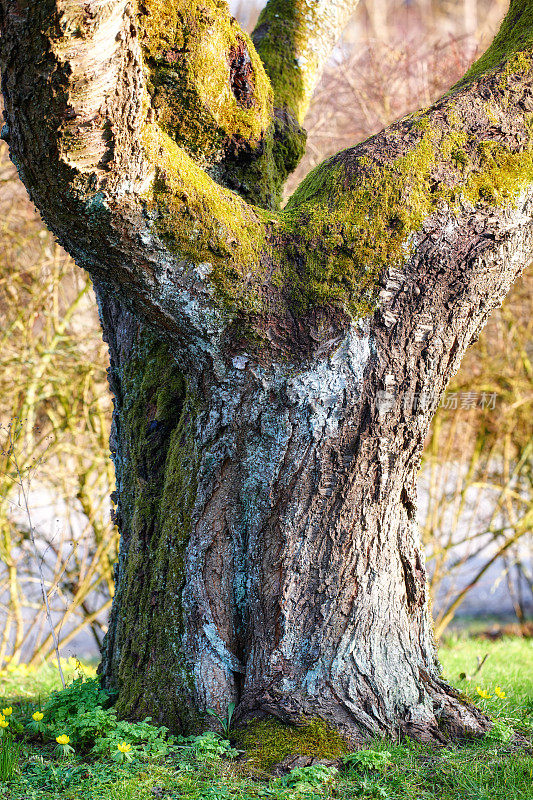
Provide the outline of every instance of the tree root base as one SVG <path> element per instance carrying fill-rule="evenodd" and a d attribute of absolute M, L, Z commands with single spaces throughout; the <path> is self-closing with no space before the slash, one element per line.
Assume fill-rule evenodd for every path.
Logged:
<path fill-rule="evenodd" d="M 306 739 L 304 731 L 314 724 L 322 725 L 324 732 L 336 736 L 338 742 L 344 742 L 349 749 L 365 748 L 372 739 L 390 736 L 395 739 L 406 737 L 425 744 L 441 745 L 481 737 L 490 731 L 493 725 L 489 718 L 451 687 L 442 681 L 425 676 L 424 681 L 426 691 L 432 700 L 422 711 L 419 707 L 394 720 L 376 718 L 349 701 L 335 704 L 292 694 L 290 698 L 277 696 L 272 693 L 241 704 L 238 708 L 235 717 L 236 722 L 244 731 L 257 725 L 265 727 L 264 736 L 270 722 L 276 730 L 285 728 L 301 732 L 302 742 Z M 286 756 L 311 758 L 310 764 L 328 757 L 325 753 L 298 750 L 295 734 L 295 750 Z M 286 759 L 280 759 L 280 769 L 284 768 Z"/>

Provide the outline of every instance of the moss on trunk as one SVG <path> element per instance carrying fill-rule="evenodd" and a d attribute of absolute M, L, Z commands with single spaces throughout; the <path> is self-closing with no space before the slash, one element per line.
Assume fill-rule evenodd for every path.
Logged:
<path fill-rule="evenodd" d="M 119 499 L 116 517 L 122 536 L 116 582 L 117 598 L 113 613 L 120 616 L 119 639 L 109 643 L 114 651 L 114 675 L 108 678 L 108 686 L 119 693 L 118 712 L 126 717 L 164 719 L 178 730 L 185 724 L 189 729 L 197 726 L 197 713 L 191 701 L 192 684 L 184 660 L 181 639 L 183 628 L 181 597 L 184 579 L 184 555 L 190 533 L 190 513 L 196 491 L 196 455 L 195 426 L 198 402 L 164 343 L 144 333 L 125 363 L 113 367 L 113 386 L 116 398 L 115 424 L 121 445 L 114 451 Z M 110 630 L 117 621 L 111 619 Z"/>

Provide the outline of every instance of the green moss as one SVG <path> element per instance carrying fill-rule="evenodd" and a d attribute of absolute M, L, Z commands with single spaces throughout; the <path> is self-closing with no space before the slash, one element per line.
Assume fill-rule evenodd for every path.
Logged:
<path fill-rule="evenodd" d="M 499 88 L 504 89 L 508 87 L 510 79 L 514 79 L 524 75 L 530 70 L 532 62 L 531 54 L 522 51 L 512 54 L 508 61 L 507 61 L 500 80 Z"/>
<path fill-rule="evenodd" d="M 143 0 L 139 5 L 139 18 L 144 61 L 149 78 L 148 87 L 159 122 L 165 132 L 198 161 L 205 164 L 217 159 L 230 139 L 241 138 L 251 145 L 260 141 L 269 127 L 272 119 L 272 90 L 262 63 L 249 39 L 229 13 L 226 4 L 220 0 Z M 246 47 L 253 74 L 253 93 L 248 104 L 240 103 L 232 89 L 230 78 L 230 55 L 234 48 Z"/>
<path fill-rule="evenodd" d="M 502 144 L 492 141 L 478 143 L 478 150 L 483 168 L 472 173 L 464 190 L 464 195 L 473 204 L 484 201 L 496 206 L 501 206 L 513 204 L 517 194 L 533 181 L 533 154 L 531 150 L 520 152 L 512 152 Z"/>
<path fill-rule="evenodd" d="M 318 70 L 321 64 L 319 36 L 328 36 L 328 26 L 332 21 L 323 3 L 306 0 L 269 0 L 260 15 L 253 36 L 253 41 L 265 67 L 273 88 L 276 107 L 289 109 L 298 122 L 302 123 L 312 97 Z"/>
<path fill-rule="evenodd" d="M 278 107 L 290 109 L 301 124 L 307 108 L 304 75 L 297 59 L 298 38 L 305 35 L 300 26 L 301 9 L 299 0 L 270 0 L 259 16 L 253 39 L 256 49 L 261 58 L 274 90 L 275 102 Z"/>
<path fill-rule="evenodd" d="M 244 729 L 235 731 L 234 736 L 238 746 L 243 748 L 246 752 L 247 763 L 262 772 L 268 772 L 285 758 L 292 755 L 303 755 L 321 759 L 336 759 L 349 752 L 349 746 L 340 734 L 323 720 L 317 718 L 309 719 L 306 724 L 297 727 L 287 725 L 273 718 L 252 721 Z"/>
<path fill-rule="evenodd" d="M 190 514 L 196 493 L 197 448 L 196 425 L 199 403 L 176 366 L 166 344 L 144 333 L 121 376 L 116 413 L 116 423 L 121 433 L 122 447 L 117 466 L 117 484 L 120 488 L 119 517 L 123 539 L 121 545 L 121 574 L 118 582 L 120 623 L 119 713 L 130 718 L 158 717 L 159 709 L 164 707 L 166 720 L 178 731 L 198 727 L 199 719 L 190 700 L 191 686 L 181 649 L 183 622 L 181 595 L 184 578 L 185 551 L 191 530 Z M 173 687 L 172 695 L 167 692 L 169 684 Z"/>
<path fill-rule="evenodd" d="M 151 201 L 162 237 L 183 256 L 212 265 L 210 280 L 228 307 L 251 315 L 262 313 L 261 284 L 266 279 L 265 268 L 269 253 L 274 262 L 272 282 L 299 310 L 331 304 L 344 306 L 354 319 L 372 312 L 379 292 L 378 279 L 385 267 L 401 266 L 410 255 L 414 235 L 427 218 L 440 208 L 458 214 L 466 207 L 487 204 L 498 206 L 513 203 L 517 193 L 533 180 L 532 150 L 530 144 L 517 152 L 495 141 L 478 144 L 466 131 L 467 126 L 455 108 L 450 108 L 446 120 L 435 124 L 428 113 L 411 118 L 411 132 L 418 135 L 406 153 L 387 161 L 374 159 L 364 147 L 360 156 L 337 154 L 310 173 L 290 199 L 280 218 L 276 236 L 282 246 L 274 248 L 269 244 L 275 217 L 245 203 L 240 197 L 215 183 L 196 163 L 155 126 L 147 126 L 145 137 L 146 150 L 158 168 Z M 389 135 L 389 148 L 397 149 L 394 130 Z M 531 138 L 524 122 L 524 138 Z"/>
<path fill-rule="evenodd" d="M 423 110 L 413 113 L 413 126 L 415 129 L 423 131 L 428 129 L 430 126 L 430 119 L 428 114 Z"/>
<path fill-rule="evenodd" d="M 238 153 L 216 166 L 213 174 L 219 182 L 235 190 L 248 202 L 260 207 L 272 210 L 279 210 L 284 184 L 289 174 L 294 170 L 305 153 L 306 133 L 290 115 L 275 117 L 271 126 L 265 135 L 259 147 L 254 150 L 246 149 L 242 156 Z"/>
<path fill-rule="evenodd" d="M 524 72 L 529 69 L 531 62 L 531 56 L 530 51 L 533 46 L 533 3 L 529 0 L 511 0 L 508 12 L 502 23 L 499 31 L 489 48 L 481 58 L 476 61 L 468 71 L 460 83 L 459 86 L 479 77 L 488 71 L 495 68 L 507 59 L 508 67 L 504 73 L 504 79 L 517 72 Z"/>
<path fill-rule="evenodd" d="M 220 162 L 215 182 L 176 142 L 157 125 L 147 125 L 143 139 L 157 177 L 147 201 L 162 237 L 179 255 L 192 262 L 209 264 L 209 279 L 227 308 L 248 317 L 284 309 L 266 305 L 263 283 L 275 288 L 266 302 L 274 305 L 288 302 L 297 311 L 330 304 L 342 306 L 356 319 L 372 312 L 377 302 L 379 276 L 386 267 L 403 265 L 411 252 L 415 234 L 430 215 L 440 209 L 456 214 L 473 205 L 513 203 L 517 194 L 531 179 L 531 146 L 514 151 L 501 144 L 477 147 L 476 139 L 467 133 L 471 121 L 452 96 L 438 118 L 430 111 L 419 112 L 385 135 L 387 144 L 378 156 L 362 144 L 359 157 L 339 153 L 312 172 L 298 188 L 277 221 L 241 198 L 275 210 L 286 174 L 298 162 L 304 147 L 300 128 L 289 125 L 289 117 L 276 117 L 270 127 L 262 130 L 258 144 L 245 151 L 241 162 L 237 156 Z M 290 44 L 299 28 L 300 0 L 273 0 L 264 11 L 257 29 L 256 44 L 274 83 L 279 68 L 284 74 L 287 107 L 294 108 L 302 97 L 298 65 L 291 65 L 295 46 L 280 49 L 276 36 L 283 34 Z M 146 50 L 156 62 L 168 53 L 170 30 L 177 51 L 189 60 L 188 37 L 196 37 L 195 22 L 203 31 L 215 24 L 217 0 L 209 0 L 202 11 L 194 4 L 194 22 L 182 0 L 166 4 L 161 0 L 148 0 L 159 13 L 155 22 L 146 22 Z M 511 48 L 497 78 L 505 85 L 530 66 L 529 56 Z M 508 93 L 505 89 L 487 111 L 487 127 L 504 112 Z M 529 12 L 522 3 L 511 3 L 510 18 L 520 27 Z M 278 60 L 269 67 L 269 47 Z M 279 49 L 288 63 L 280 68 Z M 242 197 L 219 184 L 231 185 Z M 531 137 L 525 121 L 524 140 Z M 201 116 L 195 117 L 202 128 L 206 125 Z M 523 42 L 515 30 L 513 42 Z M 501 30 L 511 30 L 509 20 Z"/>
<path fill-rule="evenodd" d="M 138 13 L 145 71 L 148 79 L 149 98 L 160 128 L 218 182 L 233 189 L 250 203 L 269 209 L 278 209 L 284 182 L 304 154 L 306 134 L 291 115 L 273 111 L 273 90 L 260 57 L 251 41 L 228 12 L 226 4 L 220 0 L 193 1 L 181 0 L 139 0 Z M 231 81 L 232 59 L 237 51 L 243 56 L 247 93 L 244 100 Z"/>
<path fill-rule="evenodd" d="M 156 171 L 156 179 L 147 199 L 162 237 L 172 249 L 176 250 L 182 257 L 189 258 L 196 263 L 209 263 L 211 267 L 209 278 L 229 308 L 246 308 L 251 311 L 259 311 L 257 292 L 250 285 L 262 281 L 262 256 L 265 252 L 268 214 L 247 204 L 236 194 L 218 184 L 163 132 L 156 125 L 149 125 L 145 128 L 143 140 L 148 157 L 153 161 Z"/>
<path fill-rule="evenodd" d="M 408 235 L 420 226 L 430 210 L 430 172 L 435 160 L 433 133 L 425 133 L 411 152 L 388 165 L 358 162 L 353 183 L 347 173 L 347 167 L 343 161 L 335 158 L 318 167 L 302 184 L 286 206 L 287 223 L 305 259 L 298 274 L 292 274 L 291 279 L 296 282 L 295 300 L 302 306 L 343 302 L 355 318 L 371 312 L 376 300 L 378 275 L 385 265 L 404 261 L 409 252 Z"/>
<path fill-rule="evenodd" d="M 378 293 L 378 277 L 386 267 L 402 266 L 411 252 L 413 237 L 428 217 L 440 208 L 458 214 L 466 207 L 487 204 L 498 206 L 513 203 L 518 193 L 533 180 L 533 161 L 531 145 L 518 152 L 496 142 L 476 146 L 475 140 L 469 140 L 464 122 L 454 110 L 448 117 L 448 127 L 441 127 L 416 116 L 411 130 L 420 132 L 418 139 L 405 155 L 379 162 L 366 155 L 354 161 L 353 153 L 346 160 L 342 153 L 323 163 L 304 180 L 287 205 L 284 218 L 289 233 L 284 270 L 295 300 L 301 308 L 328 303 L 343 304 L 355 318 L 365 315 L 375 307 Z"/>
<path fill-rule="evenodd" d="M 498 114 L 499 108 L 493 104 L 485 103 L 484 108 L 487 118 L 491 124 L 496 125 L 500 124 L 500 119 Z"/>

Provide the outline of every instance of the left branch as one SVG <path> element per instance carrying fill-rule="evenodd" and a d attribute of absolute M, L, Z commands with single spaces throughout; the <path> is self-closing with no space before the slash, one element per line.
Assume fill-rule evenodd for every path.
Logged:
<path fill-rule="evenodd" d="M 66 199 L 80 199 L 94 194 L 96 190 L 116 188 L 118 180 L 127 180 L 134 185 L 146 177 L 146 164 L 139 147 L 139 135 L 144 119 L 142 104 L 144 91 L 140 49 L 132 16 L 132 5 L 126 0 L 95 0 L 87 4 L 74 0 L 28 0 L 14 4 L 4 0 L 0 4 L 2 35 L 1 54 L 7 135 L 13 158 L 32 197 L 45 215 L 50 207 L 58 218 L 54 227 L 61 227 L 61 207 Z"/>
<path fill-rule="evenodd" d="M 118 292 L 148 321 L 188 347 L 195 341 L 201 351 L 245 295 L 248 276 L 259 265 L 265 244 L 265 220 L 236 195 L 221 187 L 159 126 L 147 86 L 149 76 L 143 62 L 143 29 L 136 5 L 126 0 L 19 0 L 0 0 L 0 55 L 6 118 L 4 137 L 8 140 L 12 157 L 32 199 L 59 240 L 104 291 Z M 224 53 L 219 54 L 222 66 L 230 75 Z"/>

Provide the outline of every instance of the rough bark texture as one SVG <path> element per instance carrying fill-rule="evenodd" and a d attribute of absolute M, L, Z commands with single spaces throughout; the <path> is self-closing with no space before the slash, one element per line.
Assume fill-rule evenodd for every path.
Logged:
<path fill-rule="evenodd" d="M 119 712 L 134 718 L 148 714 L 178 731 L 202 727 L 206 707 L 224 712 L 234 700 L 240 722 L 270 714 L 292 724 L 317 715 L 355 743 L 372 734 L 402 731 L 426 740 L 482 733 L 490 723 L 440 679 L 431 632 L 424 564 L 416 523 L 416 476 L 431 417 L 463 354 L 530 257 L 533 166 L 529 111 L 533 108 L 530 3 L 516 0 L 492 49 L 455 89 L 438 103 L 327 161 L 308 176 L 282 212 L 278 206 L 280 186 L 302 152 L 301 116 L 325 57 L 354 3 L 269 2 L 251 42 L 219 2 L 92 0 L 0 0 L 2 70 L 9 143 L 22 178 L 51 229 L 93 277 L 111 357 L 110 384 L 115 398 L 112 449 L 117 475 L 117 523 L 122 534 L 114 604 L 101 669 L 105 684 L 117 692 Z M 316 41 L 327 45 L 310 59 Z"/>

